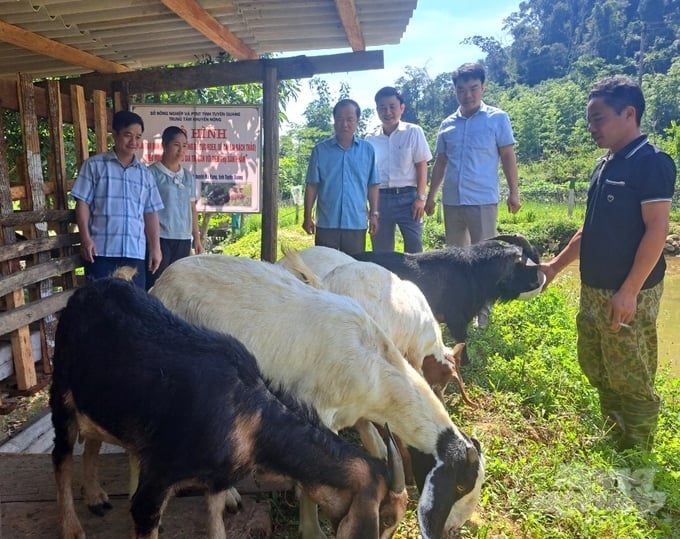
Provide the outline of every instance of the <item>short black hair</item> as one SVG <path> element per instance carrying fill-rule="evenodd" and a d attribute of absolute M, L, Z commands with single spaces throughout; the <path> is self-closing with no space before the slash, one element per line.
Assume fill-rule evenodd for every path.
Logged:
<path fill-rule="evenodd" d="M 341 108 L 347 106 L 351 106 L 355 107 L 356 112 L 357 116 L 357 120 L 361 118 L 361 111 L 360 107 L 357 102 L 351 99 L 345 98 L 337 102 L 333 109 L 333 117 L 335 118 L 337 111 Z"/>
<path fill-rule="evenodd" d="M 635 107 L 637 124 L 640 125 L 642 116 L 645 110 L 645 100 L 642 90 L 637 82 L 629 77 L 621 75 L 613 75 L 600 80 L 596 82 L 592 85 L 587 99 L 602 98 L 606 105 L 615 110 L 618 115 L 627 107 L 630 106 Z"/>
<path fill-rule="evenodd" d="M 380 89 L 375 95 L 374 99 L 377 105 L 380 99 L 391 97 L 395 97 L 399 100 L 400 104 L 404 104 L 404 101 L 399 91 L 395 87 L 387 86 Z"/>
<path fill-rule="evenodd" d="M 126 110 L 122 110 L 115 113 L 113 117 L 112 124 L 112 129 L 117 132 L 131 125 L 136 124 L 140 124 L 143 133 L 144 129 L 144 123 L 142 119 L 138 114 Z"/>
<path fill-rule="evenodd" d="M 167 146 L 176 136 L 181 134 L 186 137 L 186 132 L 178 126 L 170 126 L 165 128 L 162 134 L 162 142 L 163 146 Z"/>
<path fill-rule="evenodd" d="M 482 84 L 485 82 L 485 70 L 482 64 L 475 62 L 465 63 L 458 67 L 451 75 L 453 83 L 455 86 L 459 80 L 462 82 L 466 82 L 470 80 L 480 80 Z"/>

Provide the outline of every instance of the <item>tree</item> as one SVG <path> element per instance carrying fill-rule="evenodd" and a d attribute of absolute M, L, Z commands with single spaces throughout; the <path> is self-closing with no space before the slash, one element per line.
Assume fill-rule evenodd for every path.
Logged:
<path fill-rule="evenodd" d="M 507 70 L 509 61 L 508 56 L 508 52 L 496 38 L 475 35 L 471 37 L 466 38 L 461 42 L 464 44 L 471 44 L 480 48 L 486 55 L 484 62 L 488 78 L 494 80 L 499 84 L 505 86 L 511 80 Z"/>

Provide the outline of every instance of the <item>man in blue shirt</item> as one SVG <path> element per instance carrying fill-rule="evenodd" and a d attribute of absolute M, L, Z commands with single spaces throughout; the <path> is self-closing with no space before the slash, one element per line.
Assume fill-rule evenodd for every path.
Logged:
<path fill-rule="evenodd" d="M 335 135 L 320 142 L 313 148 L 308 166 L 304 202 L 304 214 L 303 229 L 309 234 L 315 234 L 315 244 L 333 248 L 352 254 L 365 251 L 367 227 L 370 234 L 375 234 L 378 229 L 379 178 L 376 171 L 374 150 L 370 143 L 355 137 L 360 115 L 360 106 L 352 99 L 343 99 L 336 104 L 333 111 Z M 316 204 L 316 220 L 311 214 Z"/>
<path fill-rule="evenodd" d="M 507 113 L 482 101 L 485 84 L 485 70 L 479 63 L 465 63 L 452 73 L 452 77 L 459 108 L 442 122 L 437 139 L 435 152 L 436 156 L 431 175 L 431 184 L 424 211 L 431 216 L 434 211 L 436 193 L 444 180 L 442 199 L 447 245 L 464 247 L 496 235 L 499 195 L 499 179 L 498 166 L 500 161 L 509 189 L 507 204 L 509 213 L 516 213 L 520 208 L 517 165 L 514 150 L 514 137 Z M 478 327 L 487 327 L 489 309 L 485 308 L 478 316 Z"/>
<path fill-rule="evenodd" d="M 81 242 L 80 252 L 84 262 L 85 276 L 91 280 L 109 276 L 120 266 L 132 266 L 138 270 L 133 282 L 138 286 L 145 288 L 145 258 L 147 241 L 149 245 L 149 271 L 154 272 L 158 269 L 162 258 L 160 246 L 158 212 L 163 205 L 156 183 L 144 164 L 137 159 L 135 153 L 139 146 L 144 128 L 140 115 L 127 111 L 119 111 L 114 116 L 112 126 L 114 146 L 111 151 L 95 155 L 83 163 L 71 193 L 76 200 L 76 216 Z"/>

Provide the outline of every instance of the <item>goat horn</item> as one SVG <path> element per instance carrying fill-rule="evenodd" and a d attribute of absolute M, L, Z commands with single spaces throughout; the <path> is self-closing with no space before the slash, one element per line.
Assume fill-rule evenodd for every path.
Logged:
<path fill-rule="evenodd" d="M 521 247 L 523 252 L 523 258 L 529 256 L 533 261 L 534 257 L 531 255 L 535 255 L 536 251 L 529 241 L 522 235 L 518 234 L 505 234 L 499 235 L 488 239 L 491 240 L 503 241 Z"/>
<path fill-rule="evenodd" d="M 385 433 L 385 443 L 387 448 L 388 458 L 388 465 L 392 472 L 392 484 L 390 488 L 391 491 L 399 494 L 403 492 L 405 488 L 405 473 L 402 458 L 396 443 L 387 423 L 384 424 Z"/>

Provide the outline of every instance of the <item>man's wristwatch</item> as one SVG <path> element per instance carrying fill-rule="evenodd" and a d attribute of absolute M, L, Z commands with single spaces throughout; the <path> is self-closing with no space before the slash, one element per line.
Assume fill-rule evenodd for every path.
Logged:
<path fill-rule="evenodd" d="M 377 211 L 371 211 L 370 214 L 371 217 L 379 217 L 379 212 Z"/>
<path fill-rule="evenodd" d="M 421 194 L 417 195 L 418 200 L 425 201 L 426 201 L 427 197 L 428 196 L 424 194 Z"/>

